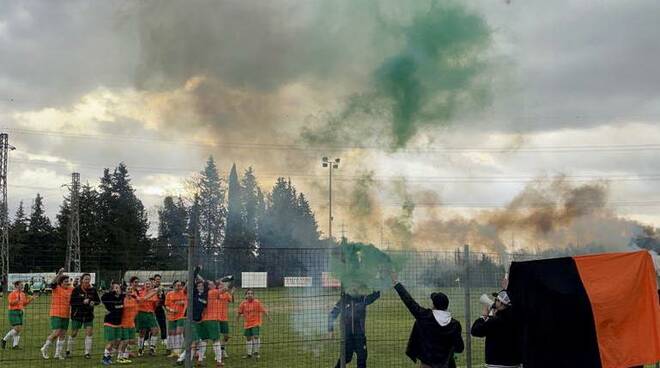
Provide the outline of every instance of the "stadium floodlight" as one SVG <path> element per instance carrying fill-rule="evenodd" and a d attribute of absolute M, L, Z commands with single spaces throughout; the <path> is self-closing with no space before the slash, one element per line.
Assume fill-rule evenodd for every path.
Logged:
<path fill-rule="evenodd" d="M 328 237 L 332 239 L 332 224 L 333 220 L 332 211 L 332 173 L 333 169 L 339 169 L 340 158 L 335 158 L 331 161 L 327 156 L 323 156 L 321 161 L 322 161 L 322 168 L 328 168 L 329 172 L 329 186 L 328 184 L 329 192 L 329 208 L 328 231 Z"/>

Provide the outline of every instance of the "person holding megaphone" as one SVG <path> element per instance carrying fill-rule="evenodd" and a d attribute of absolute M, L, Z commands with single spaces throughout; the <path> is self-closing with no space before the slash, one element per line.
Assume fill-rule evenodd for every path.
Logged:
<path fill-rule="evenodd" d="M 497 293 L 493 293 L 494 301 L 485 294 L 481 296 L 480 301 L 483 305 L 482 315 L 473 324 L 471 330 L 471 336 L 485 338 L 485 368 L 512 368 L 521 366 L 521 355 L 519 349 L 519 338 L 514 323 L 511 306 L 511 301 L 505 289 Z"/>

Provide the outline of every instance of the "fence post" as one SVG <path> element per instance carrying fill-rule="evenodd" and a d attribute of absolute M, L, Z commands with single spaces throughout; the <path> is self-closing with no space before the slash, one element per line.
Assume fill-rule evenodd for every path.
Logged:
<path fill-rule="evenodd" d="M 186 354 L 184 362 L 186 368 L 192 368 L 193 364 L 193 352 L 191 348 L 192 342 L 193 303 L 195 288 L 195 267 L 194 262 L 197 238 L 198 236 L 198 211 L 198 198 L 196 195 L 190 223 L 191 225 L 191 229 L 189 229 L 189 241 L 187 253 L 187 261 L 188 279 L 186 284 L 188 300 L 188 310 L 186 319 L 184 336 L 185 340 L 185 354 Z"/>
<path fill-rule="evenodd" d="M 472 368 L 472 349 L 470 329 L 472 320 L 471 315 L 470 290 L 471 285 L 470 274 L 470 252 L 469 245 L 465 243 L 464 248 L 464 295 L 465 325 L 463 329 L 466 333 L 465 350 L 466 368 Z"/>
<path fill-rule="evenodd" d="M 341 287 L 340 296 L 340 307 L 341 305 L 340 313 L 340 368 L 346 368 L 346 331 L 345 324 L 346 318 L 344 300 L 345 293 L 342 285 Z"/>

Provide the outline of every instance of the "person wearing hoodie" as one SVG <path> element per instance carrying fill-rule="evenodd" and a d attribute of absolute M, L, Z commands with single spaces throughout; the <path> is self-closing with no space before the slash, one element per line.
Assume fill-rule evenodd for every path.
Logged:
<path fill-rule="evenodd" d="M 521 361 L 521 354 L 519 350 L 519 341 L 514 323 L 510 300 L 507 292 L 503 290 L 496 294 L 496 298 L 492 306 L 485 305 L 482 312 L 482 316 L 473 323 L 471 330 L 471 335 L 475 337 L 485 338 L 485 359 L 486 367 L 499 368 L 513 368 L 520 367 Z"/>
<path fill-rule="evenodd" d="M 339 300 L 329 314 L 328 331 L 332 337 L 334 328 L 333 327 L 335 319 L 344 312 L 345 349 L 346 365 L 352 360 L 353 352 L 357 357 L 357 368 L 366 368 L 366 363 L 368 357 L 366 331 L 365 327 L 367 306 L 373 303 L 380 298 L 380 292 L 376 291 L 368 295 L 362 290 L 356 289 L 349 292 L 351 293 L 343 293 Z M 341 359 L 339 359 L 335 367 L 337 368 L 341 366 Z"/>
<path fill-rule="evenodd" d="M 415 362 L 419 360 L 422 368 L 456 368 L 454 354 L 462 353 L 464 349 L 461 324 L 457 320 L 453 319 L 448 311 L 449 299 L 445 294 L 438 292 L 431 293 L 431 298 L 433 305 L 432 309 L 421 307 L 412 297 L 405 288 L 397 279 L 397 274 L 391 273 L 394 288 L 407 308 L 413 316 L 415 320 L 406 351 L 409 358 Z"/>

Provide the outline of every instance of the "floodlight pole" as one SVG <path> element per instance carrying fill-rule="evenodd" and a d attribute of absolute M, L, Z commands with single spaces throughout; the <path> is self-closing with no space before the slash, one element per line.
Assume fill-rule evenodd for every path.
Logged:
<path fill-rule="evenodd" d="M 1 198 L 0 207 L 0 294 L 8 292 L 9 256 L 9 225 L 7 191 L 7 178 L 8 156 L 9 151 L 16 149 L 9 144 L 8 134 L 3 132 L 0 136 L 0 194 Z"/>
<path fill-rule="evenodd" d="M 322 157 L 322 167 L 327 167 L 329 171 L 329 208 L 328 231 L 328 238 L 332 240 L 332 224 L 333 220 L 332 209 L 332 175 L 333 169 L 338 169 L 340 161 L 340 158 L 336 158 L 331 160 L 327 157 Z"/>
<path fill-rule="evenodd" d="M 470 248 L 468 244 L 464 244 L 464 293 L 465 323 L 467 327 L 472 323 L 470 299 Z M 471 334 L 466 332 L 465 350 L 466 368 L 472 368 L 472 347 Z"/>

